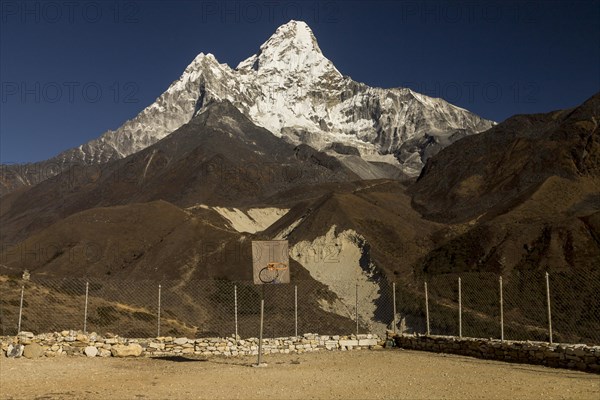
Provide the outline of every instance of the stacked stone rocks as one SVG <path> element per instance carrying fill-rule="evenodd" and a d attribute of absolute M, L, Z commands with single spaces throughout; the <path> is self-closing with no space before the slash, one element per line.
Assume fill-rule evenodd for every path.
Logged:
<path fill-rule="evenodd" d="M 545 342 L 515 341 L 469 338 L 461 338 L 449 336 L 404 335 L 390 335 L 398 347 L 408 349 L 458 354 L 480 358 L 491 359 L 512 362 L 532 364 L 539 364 L 554 367 L 576 369 L 584 371 L 600 373 L 600 346 L 590 346 L 583 344 L 552 344 Z"/>
<path fill-rule="evenodd" d="M 194 355 L 201 356 L 238 356 L 258 354 L 258 338 L 242 339 L 238 337 L 189 339 L 184 337 L 160 337 L 148 339 L 129 339 L 109 334 L 102 336 L 95 333 L 86 334 L 75 331 L 58 332 L 36 335 L 30 332 L 22 332 L 15 337 L 0 337 L 1 351 L 8 357 L 19 357 L 23 356 L 28 358 L 65 356 L 110 357 L 170 356 Z M 371 334 L 343 336 L 327 336 L 309 333 L 298 337 L 268 338 L 263 339 L 263 354 L 284 353 L 282 354 L 311 352 L 323 350 L 338 350 L 381 349 L 384 342 L 376 335 Z"/>

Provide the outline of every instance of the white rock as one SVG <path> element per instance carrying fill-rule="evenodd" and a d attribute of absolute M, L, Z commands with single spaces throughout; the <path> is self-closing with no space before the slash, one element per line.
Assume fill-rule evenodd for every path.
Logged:
<path fill-rule="evenodd" d="M 24 348 L 24 345 L 20 344 L 12 345 L 14 344 L 9 344 L 6 354 L 7 357 L 11 357 L 18 358 L 22 356 Z"/>
<path fill-rule="evenodd" d="M 340 340 L 339 343 L 340 346 L 343 347 L 358 346 L 358 340 L 346 339 L 348 340 Z"/>
<path fill-rule="evenodd" d="M 188 343 L 188 339 L 183 337 L 181 338 L 176 338 L 173 342 L 174 344 L 181 345 Z"/>
<path fill-rule="evenodd" d="M 106 349 L 100 349 L 99 352 L 99 356 L 102 357 L 107 357 L 111 356 L 111 351 L 110 351 Z"/>
<path fill-rule="evenodd" d="M 98 354 L 98 348 L 94 346 L 87 346 L 84 351 L 87 357 L 96 357 Z"/>
<path fill-rule="evenodd" d="M 361 346 L 373 346 L 377 345 L 377 340 L 375 339 L 362 339 L 358 341 L 358 345 Z"/>
<path fill-rule="evenodd" d="M 138 343 L 133 343 L 128 345 L 124 345 L 120 344 L 112 346 L 111 352 L 114 357 L 127 357 L 132 356 L 136 357 L 141 355 L 143 349 Z"/>

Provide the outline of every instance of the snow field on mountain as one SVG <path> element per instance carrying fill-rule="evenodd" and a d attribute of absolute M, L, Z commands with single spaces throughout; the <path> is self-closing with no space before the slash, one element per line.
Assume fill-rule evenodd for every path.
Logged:
<path fill-rule="evenodd" d="M 237 208 L 215 207 L 204 207 L 212 209 L 218 213 L 229 222 L 230 226 L 237 231 L 243 233 L 256 233 L 264 230 L 286 214 L 290 209 L 273 208 L 275 207 L 265 208 L 252 208 L 244 211 Z"/>

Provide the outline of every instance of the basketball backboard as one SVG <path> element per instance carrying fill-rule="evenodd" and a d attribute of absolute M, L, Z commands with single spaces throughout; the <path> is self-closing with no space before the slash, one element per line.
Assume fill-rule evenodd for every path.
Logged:
<path fill-rule="evenodd" d="M 253 269 L 253 280 L 255 284 L 265 284 L 290 283 L 289 259 L 288 246 L 288 241 L 280 240 L 273 241 L 252 241 L 252 247 Z"/>

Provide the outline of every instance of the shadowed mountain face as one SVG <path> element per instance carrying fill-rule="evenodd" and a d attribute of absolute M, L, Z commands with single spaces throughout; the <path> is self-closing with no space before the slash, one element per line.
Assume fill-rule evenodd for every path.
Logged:
<path fill-rule="evenodd" d="M 258 202 L 261 198 L 287 188 L 323 182 L 356 180 L 358 176 L 345 167 L 337 159 L 306 147 L 297 148 L 252 123 L 227 101 L 213 104 L 187 124 L 158 143 L 124 159 L 112 161 L 101 166 L 92 166 L 66 171 L 31 188 L 14 192 L 2 198 L 1 220 L 3 225 L 2 240 L 11 243 L 74 213 L 92 208 L 164 200 L 183 207 L 205 204 L 224 206 L 238 206 Z"/>
<path fill-rule="evenodd" d="M 596 269 L 600 262 L 600 233 L 597 222 L 600 214 L 600 94 L 597 94 L 577 108 L 545 114 L 516 116 L 480 135 L 465 138 L 443 150 L 429 161 L 412 189 L 414 206 L 428 218 L 444 223 L 465 224 L 469 229 L 430 252 L 423 262 L 423 268 L 432 273 L 466 270 L 489 270 L 498 272 L 508 269 L 540 269 L 577 270 L 583 274 Z"/>
<path fill-rule="evenodd" d="M 559 177 L 571 180 L 587 177 L 594 181 L 600 174 L 600 93 L 575 109 L 558 111 L 545 114 L 515 116 L 481 134 L 467 137 L 443 150 L 426 164 L 417 182 L 412 189 L 414 205 L 431 219 L 447 222 L 461 222 L 476 218 L 488 218 L 503 212 L 525 201 L 532 196 L 549 177 Z"/>

